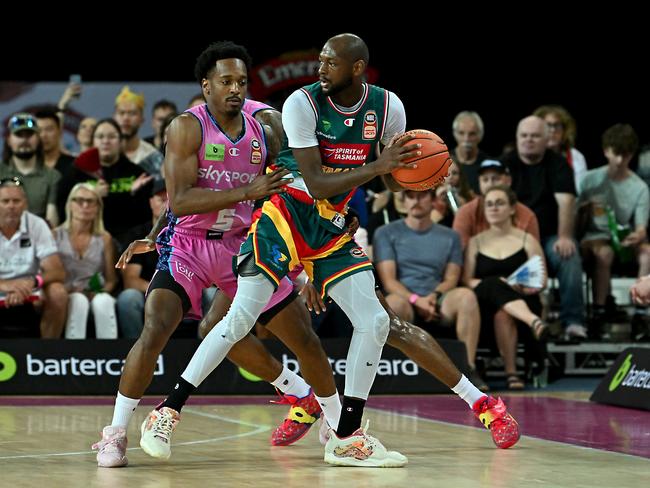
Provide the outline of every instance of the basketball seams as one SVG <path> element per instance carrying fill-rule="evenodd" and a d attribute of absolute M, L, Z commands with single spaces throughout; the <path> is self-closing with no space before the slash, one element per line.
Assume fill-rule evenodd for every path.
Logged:
<path fill-rule="evenodd" d="M 412 163 L 435 156 L 446 153 L 448 153 L 448 149 L 443 150 L 438 152 L 420 156 L 416 159 L 412 159 L 408 161 L 408 164 Z"/>
<path fill-rule="evenodd" d="M 415 184 L 421 183 L 429 180 L 440 173 L 445 167 L 448 171 L 448 168 L 451 163 L 448 164 L 448 162 L 453 160 L 449 157 L 448 157 L 438 170 L 432 174 L 422 179 L 418 180 L 401 180 L 394 177 L 395 181 L 399 183 L 405 183 L 410 185 Z M 434 181 L 438 182 L 440 180 L 444 179 L 447 175 L 440 177 Z"/>
<path fill-rule="evenodd" d="M 426 130 L 418 129 L 414 129 L 404 133 L 398 140 L 406 136 L 415 136 L 414 140 L 421 139 L 428 140 L 432 140 L 440 144 L 445 144 L 443 140 L 436 134 L 432 132 Z"/>

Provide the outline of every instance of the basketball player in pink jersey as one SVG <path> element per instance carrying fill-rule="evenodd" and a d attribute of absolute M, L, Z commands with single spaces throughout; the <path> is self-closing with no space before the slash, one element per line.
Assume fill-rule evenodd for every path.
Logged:
<path fill-rule="evenodd" d="M 250 57 L 243 47 L 229 42 L 214 43 L 199 56 L 195 70 L 207 103 L 190 109 L 173 121 L 168 130 L 165 172 L 170 205 L 168 226 L 158 236 L 157 245 L 160 256 L 156 272 L 149 286 L 145 308 L 145 325 L 140 337 L 129 353 L 123 370 L 111 425 L 103 429 L 102 440 L 95 444 L 99 467 L 126 466 L 126 429 L 135 409 L 152 378 L 157 358 L 184 315 L 200 317 L 200 297 L 203 289 L 215 284 L 227 295 L 234 296 L 238 284 L 232 270 L 232 258 L 237 254 L 250 226 L 253 201 L 283 191 L 283 186 L 292 179 L 282 179 L 289 171 L 282 170 L 261 175 L 267 159 L 267 139 L 275 137 L 270 126 L 263 126 L 252 116 L 242 111 Z M 291 349 L 296 349 L 302 372 L 317 393 L 326 398 L 337 396 L 329 362 L 308 320 L 294 321 L 284 330 L 271 329 Z M 178 412 L 163 405 L 149 415 L 141 429 L 158 438 L 165 433 L 164 426 L 178 422 Z M 284 279 L 265 310 L 273 316 L 293 302 L 291 282 Z M 275 383 L 286 385 L 289 381 L 280 374 Z M 249 109 L 254 112 L 258 107 L 253 104 Z M 310 388 L 300 379 L 308 393 Z M 160 453 L 147 451 L 160 458 Z M 232 357 L 238 354 L 235 345 Z"/>

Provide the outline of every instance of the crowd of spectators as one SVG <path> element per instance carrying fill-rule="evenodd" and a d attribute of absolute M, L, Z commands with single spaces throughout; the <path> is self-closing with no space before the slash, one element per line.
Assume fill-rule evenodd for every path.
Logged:
<path fill-rule="evenodd" d="M 359 216 L 358 242 L 374 257 L 380 284 L 390 305 L 399 316 L 426 328 L 435 336 L 453 336 L 465 344 L 473 382 L 487 390 L 476 368 L 476 351 L 480 344 L 493 348 L 502 358 L 509 388 L 520 389 L 524 386 L 516 367 L 517 343 L 525 342 L 527 355 L 543 355 L 543 344 L 551 330 L 540 296 L 543 289 L 509 284 L 505 278 L 535 255 L 542 261 L 546 273 L 558 281 L 560 339 L 572 340 L 600 339 L 605 325 L 617 312 L 611 293 L 611 276 L 621 271 L 642 277 L 650 273 L 650 250 L 646 232 L 650 210 L 648 183 L 629 168 L 640 147 L 633 127 L 619 123 L 605 130 L 602 140 L 603 164 L 593 162 L 591 171 L 576 145 L 576 123 L 565 108 L 546 104 L 518 122 L 515 147 L 500 155 L 487 155 L 479 146 L 486 131 L 479 113 L 463 110 L 451 122 L 455 145 L 450 151 L 453 161 L 446 183 L 431 191 L 391 193 L 377 179 L 359 189 L 351 203 Z M 43 107 L 33 113 L 15 113 L 8 121 L 0 171 L 0 337 L 137 338 L 143 326 L 144 295 L 155 268 L 157 253 L 139 254 L 119 273 L 114 262 L 131 241 L 147 236 L 158 217 L 167 210 L 163 168 L 164 130 L 179 110 L 171 101 L 158 100 L 151 111 L 152 136 L 139 137 L 145 118 L 145 99 L 125 86 L 115 99 L 115 111 L 109 118 L 87 117 L 80 122 L 77 134 L 79 153 L 70 155 L 62 149 L 62 130 L 66 107 L 80 87 L 70 85 L 57 106 Z M 633 312 L 633 340 L 648 340 L 647 307 L 639 304 Z M 593 281 L 592 305 L 587 309 L 583 297 L 583 273 Z M 319 317 L 317 326 L 325 331 L 327 318 Z M 342 320 L 334 311 L 329 320 Z"/>

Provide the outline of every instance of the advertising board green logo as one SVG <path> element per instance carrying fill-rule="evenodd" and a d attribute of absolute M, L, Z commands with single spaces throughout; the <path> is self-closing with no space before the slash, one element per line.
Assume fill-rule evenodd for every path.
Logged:
<path fill-rule="evenodd" d="M 623 362 L 619 368 L 619 369 L 611 381 L 608 389 L 610 392 L 616 389 L 624 379 L 631 367 L 632 354 L 629 354 Z"/>
<path fill-rule="evenodd" d="M 17 370 L 17 365 L 15 360 L 12 356 L 7 353 L 0 351 L 0 382 L 9 380 L 14 376 Z"/>

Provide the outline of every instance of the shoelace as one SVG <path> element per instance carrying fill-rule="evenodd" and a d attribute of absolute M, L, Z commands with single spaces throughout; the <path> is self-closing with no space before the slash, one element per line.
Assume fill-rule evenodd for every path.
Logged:
<path fill-rule="evenodd" d="M 161 414 L 152 425 L 152 429 L 154 436 L 159 436 L 163 438 L 168 441 L 174 426 L 174 421 L 171 415 L 166 415 L 161 412 Z"/>
<path fill-rule="evenodd" d="M 367 433 L 369 426 L 370 421 L 368 418 L 363 429 L 362 430 L 362 434 L 364 438 L 365 438 L 367 443 L 374 447 L 379 447 L 385 450 L 385 448 L 381 442 L 376 438 L 372 436 Z"/>
<path fill-rule="evenodd" d="M 288 398 L 288 395 L 284 395 L 280 390 L 276 388 L 276 394 L 278 395 L 279 399 L 274 400 L 270 400 L 270 403 L 281 405 L 293 405 L 297 400 L 293 402 Z"/>
<path fill-rule="evenodd" d="M 118 443 L 119 437 L 112 437 L 107 439 L 102 439 L 96 443 L 91 446 L 91 449 L 96 450 L 106 450 L 110 448 L 114 451 L 119 449 Z"/>
<path fill-rule="evenodd" d="M 489 429 L 492 424 L 498 425 L 503 422 L 503 418 L 506 414 L 506 410 L 505 405 L 500 398 L 499 398 L 494 405 L 490 406 L 489 399 L 486 399 L 481 406 L 482 411 L 479 415 L 479 420 L 483 423 L 485 427 Z M 482 408 L 485 406 L 485 409 Z"/>
<path fill-rule="evenodd" d="M 368 419 L 363 429 L 362 430 L 362 434 L 364 438 L 367 445 L 369 445 L 374 453 L 384 452 L 387 453 L 389 452 L 381 442 L 376 438 L 367 433 L 369 426 L 370 421 Z"/>

